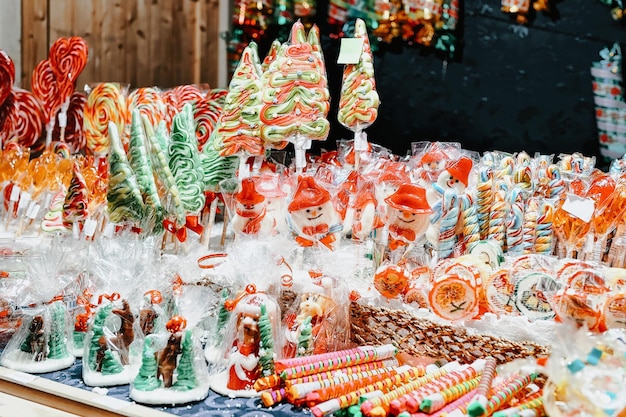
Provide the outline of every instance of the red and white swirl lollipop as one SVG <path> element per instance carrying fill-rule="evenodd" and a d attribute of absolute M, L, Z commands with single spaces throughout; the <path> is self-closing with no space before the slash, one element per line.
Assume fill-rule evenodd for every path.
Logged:
<path fill-rule="evenodd" d="M 61 135 L 60 140 L 63 142 L 66 125 L 66 116 L 69 105 L 70 99 L 74 90 L 76 82 L 80 74 L 86 66 L 88 58 L 88 47 L 86 41 L 79 37 L 60 38 L 55 41 L 51 47 L 49 53 L 49 59 L 55 76 L 59 86 L 61 109 L 59 116 L 59 124 L 61 128 Z"/>
<path fill-rule="evenodd" d="M 4 149 L 4 144 L 9 142 L 12 137 L 13 133 L 13 120 L 10 116 L 13 106 L 14 99 L 12 94 L 9 94 L 2 105 L 0 105 L 0 149 Z"/>
<path fill-rule="evenodd" d="M 2 105 L 10 94 L 11 93 L 11 89 L 15 79 L 15 69 L 14 64 L 12 60 L 4 50 L 0 50 L 0 106 Z"/>
<path fill-rule="evenodd" d="M 56 115 L 61 105 L 61 96 L 58 83 L 52 66 L 49 60 L 44 60 L 39 62 L 33 71 L 31 82 L 32 92 L 38 99 L 42 105 L 44 111 L 46 130 L 46 143 L 49 144 L 52 139 L 52 135 L 54 127 Z"/>
<path fill-rule="evenodd" d="M 44 124 L 44 112 L 42 106 L 32 92 L 14 87 L 12 93 L 13 104 L 9 116 L 12 120 L 13 132 L 12 139 L 18 142 L 21 146 L 28 147 L 33 147 L 41 136 Z"/>

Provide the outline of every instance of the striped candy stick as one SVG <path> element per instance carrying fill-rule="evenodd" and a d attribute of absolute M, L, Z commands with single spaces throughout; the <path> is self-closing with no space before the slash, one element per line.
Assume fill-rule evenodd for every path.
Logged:
<path fill-rule="evenodd" d="M 358 364 L 367 363 L 390 358 L 395 356 L 397 349 L 390 344 L 375 347 L 367 346 L 358 348 L 335 352 L 308 356 L 275 361 L 275 366 L 276 372 L 280 374 L 282 379 L 291 379 L 309 375 L 330 370 L 334 370 Z"/>
<path fill-rule="evenodd" d="M 417 367 L 404 366 L 382 373 L 375 374 L 373 371 L 369 371 L 359 379 L 350 381 L 340 384 L 332 385 L 309 393 L 306 397 L 305 401 L 309 407 L 322 402 L 327 401 L 333 398 L 337 398 L 348 393 L 356 391 L 361 388 L 371 385 L 377 382 L 392 378 L 397 375 L 406 375 L 403 379 L 413 380 L 422 376 L 425 374 L 425 369 L 422 365 Z"/>
<path fill-rule="evenodd" d="M 407 394 L 391 402 L 389 408 L 392 413 L 396 415 L 404 411 L 414 413 L 418 411 L 423 398 L 429 395 L 476 377 L 481 373 L 484 366 L 484 360 L 479 359 L 469 366 L 457 371 L 451 372 L 430 382 L 422 387 Z"/>
<path fill-rule="evenodd" d="M 456 410 L 461 410 L 465 415 L 466 411 L 466 408 L 471 401 L 473 396 L 475 395 L 476 390 L 472 390 L 461 397 L 453 401 L 446 405 L 441 409 L 432 414 L 423 413 L 423 412 L 412 413 L 404 412 L 406 415 L 406 417 L 446 417 L 450 413 Z"/>
<path fill-rule="evenodd" d="M 414 378 L 414 373 L 409 370 L 405 372 L 399 373 L 393 376 L 358 389 L 340 396 L 318 404 L 309 409 L 315 417 L 320 417 L 337 411 L 343 408 L 349 407 L 358 403 L 361 396 L 378 391 L 386 393 L 398 386 L 405 384 Z"/>
<path fill-rule="evenodd" d="M 433 372 L 396 388 L 381 396 L 364 401 L 361 405 L 361 412 L 366 416 L 371 416 L 375 409 L 379 413 L 381 409 L 385 414 L 389 409 L 390 403 L 404 395 L 426 384 L 435 379 L 447 374 L 447 373 L 461 368 L 461 365 L 456 362 L 452 362 Z"/>
<path fill-rule="evenodd" d="M 485 408 L 485 414 L 490 415 L 503 407 L 519 392 L 535 380 L 538 374 L 536 373 L 531 373 L 531 374 L 515 376 L 506 381 L 503 387 L 494 392 L 489 399 Z"/>
<path fill-rule="evenodd" d="M 350 375 L 353 374 L 386 367 L 394 367 L 398 366 L 398 361 L 394 358 L 384 360 L 361 364 L 335 370 L 327 371 L 292 379 L 288 379 L 284 381 L 284 385 L 288 390 L 292 385 L 314 382 L 318 382 L 327 379 L 333 378 L 338 373 Z"/>
<path fill-rule="evenodd" d="M 512 417 L 518 415 L 520 415 L 522 411 L 527 410 L 535 410 L 538 414 L 542 414 L 544 404 L 543 400 L 543 396 L 539 396 L 529 400 L 524 401 L 516 406 L 501 410 L 497 411 L 493 414 L 493 417 Z"/>
<path fill-rule="evenodd" d="M 448 404 L 464 396 L 475 389 L 479 385 L 480 377 L 476 377 L 467 381 L 464 381 L 458 384 L 434 394 L 430 394 L 421 401 L 420 406 L 420 410 L 428 414 L 431 414 L 443 408 Z"/>
<path fill-rule="evenodd" d="M 283 388 L 274 390 L 262 392 L 260 397 L 262 402 L 265 407 L 270 407 L 285 400 L 286 396 L 285 389 Z"/>
<path fill-rule="evenodd" d="M 467 408 L 467 413 L 472 417 L 477 417 L 483 415 L 488 401 L 488 396 L 491 389 L 494 377 L 496 373 L 496 367 L 497 363 L 494 357 L 487 357 L 479 385 L 476 391 L 476 395 Z"/>

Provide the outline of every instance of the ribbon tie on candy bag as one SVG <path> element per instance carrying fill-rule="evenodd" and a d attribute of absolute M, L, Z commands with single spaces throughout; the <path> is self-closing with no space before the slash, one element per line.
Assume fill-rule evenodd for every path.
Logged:
<path fill-rule="evenodd" d="M 114 292 L 110 294 L 100 294 L 98 298 L 98 305 L 102 304 L 103 299 L 105 299 L 111 302 L 118 301 L 121 297 L 120 293 Z"/>
<path fill-rule="evenodd" d="M 185 225 L 181 227 L 177 227 L 176 223 L 168 219 L 163 220 L 164 227 L 168 232 L 173 233 L 180 242 L 185 242 L 187 237 L 187 233 L 186 229 L 192 230 L 194 232 L 198 234 L 202 234 L 204 228 L 199 222 L 198 216 L 187 216 L 186 219 Z"/>

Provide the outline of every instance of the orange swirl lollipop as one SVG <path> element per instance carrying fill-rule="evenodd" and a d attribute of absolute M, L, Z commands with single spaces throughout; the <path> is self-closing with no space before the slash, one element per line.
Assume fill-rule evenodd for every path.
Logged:
<path fill-rule="evenodd" d="M 39 62 L 33 71 L 31 82 L 32 92 L 36 96 L 43 106 L 45 117 L 45 121 L 46 125 L 53 123 L 56 115 L 61 105 L 61 97 L 57 80 L 51 64 L 49 60 L 44 60 Z M 52 125 L 48 128 L 50 136 Z"/>
<path fill-rule="evenodd" d="M 49 59 L 56 77 L 61 85 L 61 90 L 69 94 L 63 98 L 67 99 L 72 94 L 75 83 L 81 73 L 87 64 L 88 56 L 88 47 L 86 41 L 80 37 L 73 36 L 68 38 L 60 38 L 55 41 L 51 47 L 49 53 Z"/>
<path fill-rule="evenodd" d="M 166 105 L 158 91 L 154 88 L 150 87 L 145 87 L 136 89 L 129 94 L 127 100 L 127 114 L 126 125 L 130 127 L 131 121 L 131 117 L 133 109 L 138 109 L 140 113 L 146 116 L 152 126 L 157 126 L 166 116 Z"/>
<path fill-rule="evenodd" d="M 127 108 L 123 93 L 119 84 L 107 82 L 97 85 L 89 94 L 84 111 L 84 127 L 87 149 L 95 155 L 100 156 L 105 156 L 109 150 L 109 140 L 108 123 L 112 122 L 118 127 L 118 131 L 123 132 L 127 115 Z M 127 143 L 123 145 L 127 147 Z"/>

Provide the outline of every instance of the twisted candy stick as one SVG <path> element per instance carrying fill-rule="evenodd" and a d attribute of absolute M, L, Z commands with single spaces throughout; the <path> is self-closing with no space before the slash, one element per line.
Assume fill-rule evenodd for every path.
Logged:
<path fill-rule="evenodd" d="M 524 200 L 521 187 L 515 186 L 509 194 L 507 199 L 509 206 L 509 211 L 507 215 L 506 226 L 506 230 L 507 252 L 518 253 L 522 251 L 523 237 L 524 209 Z"/>
<path fill-rule="evenodd" d="M 524 255 L 525 254 L 533 253 L 535 241 L 536 225 L 537 227 L 538 209 L 539 209 L 538 202 L 535 198 L 532 198 L 527 201 L 524 217 L 523 234 L 523 242 L 522 246 Z"/>
<path fill-rule="evenodd" d="M 84 122 L 85 136 L 87 147 L 92 153 L 99 156 L 103 156 L 107 154 L 109 149 L 109 122 L 113 122 L 119 132 L 123 132 L 127 111 L 126 102 L 119 84 L 115 83 L 101 83 L 92 89 L 88 96 L 84 111 Z"/>
<path fill-rule="evenodd" d="M 541 396 L 525 401 L 514 407 L 512 407 L 502 410 L 496 411 L 493 415 L 493 417 L 511 417 L 515 416 L 532 417 L 544 415 L 544 401 L 542 396 Z M 524 413 L 523 410 L 531 410 L 536 413 Z"/>
<path fill-rule="evenodd" d="M 67 232 L 68 229 L 63 225 L 63 209 L 66 191 L 62 188 L 52 199 L 50 205 L 49 210 L 44 217 L 41 224 L 41 229 L 46 233 L 52 234 L 58 232 Z"/>
<path fill-rule="evenodd" d="M 467 413 L 472 417 L 478 417 L 484 414 L 488 400 L 488 396 L 490 392 L 494 377 L 496 373 L 496 366 L 497 364 L 495 358 L 490 356 L 485 359 L 485 365 L 481 377 L 480 382 L 476 390 L 475 395 L 467 408 Z"/>
<path fill-rule="evenodd" d="M 393 357 L 398 350 L 392 345 L 389 344 L 376 347 L 368 346 L 359 347 L 351 349 L 288 359 L 275 360 L 275 370 L 285 379 L 291 379 L 330 370 L 336 370 L 348 366 L 377 361 Z"/>
<path fill-rule="evenodd" d="M 420 402 L 420 410 L 430 414 L 443 408 L 448 404 L 466 395 L 474 390 L 479 385 L 480 377 L 476 377 L 453 386 L 436 393 L 427 396 Z"/>
<path fill-rule="evenodd" d="M 429 414 L 421 412 L 415 413 L 402 412 L 398 417 L 446 417 L 452 412 L 459 410 L 465 414 L 465 411 L 476 391 L 476 388 L 457 399 L 447 404 L 442 408 L 436 412 Z"/>
<path fill-rule="evenodd" d="M 440 222 L 440 226 L 438 246 L 438 254 L 439 259 L 447 258 L 453 255 L 457 240 L 456 231 L 459 215 L 459 203 L 455 190 L 449 189 L 444 192 L 442 200 L 442 208 L 443 214 Z"/>
<path fill-rule="evenodd" d="M 485 407 L 485 412 L 487 415 L 491 415 L 505 405 L 519 392 L 525 387 L 532 383 L 536 379 L 537 375 L 535 372 L 527 375 L 519 375 L 508 380 L 505 386 L 495 392 L 489 399 Z"/>
<path fill-rule="evenodd" d="M 541 205 L 538 219 L 537 217 L 535 244 L 534 248 L 536 254 L 549 255 L 552 253 L 553 245 L 553 231 L 554 209 L 553 203 L 547 200 L 544 200 Z"/>
<path fill-rule="evenodd" d="M 479 180 L 476 187 L 477 191 L 476 199 L 478 210 L 477 209 L 478 218 L 478 222 L 480 229 L 480 233 L 481 239 L 486 239 L 489 231 L 489 224 L 490 212 L 493 199 L 493 172 L 491 168 L 486 166 L 484 166 L 479 169 Z"/>
<path fill-rule="evenodd" d="M 561 173 L 560 168 L 556 165 L 553 164 L 548 167 L 547 172 L 550 179 L 548 183 L 548 188 L 549 198 L 560 198 L 565 191 L 566 187 L 565 181 L 561 177 Z"/>
<path fill-rule="evenodd" d="M 319 382 L 326 379 L 331 379 L 337 374 L 341 374 L 350 375 L 381 368 L 397 366 L 398 362 L 395 358 L 360 364 L 347 367 L 336 370 L 322 372 L 298 378 L 284 380 L 284 384 L 287 389 L 294 385 L 315 382 Z"/>
<path fill-rule="evenodd" d="M 2 105 L 10 94 L 11 93 L 11 89 L 15 80 L 15 67 L 13 61 L 5 51 L 0 50 L 0 107 Z"/>
<path fill-rule="evenodd" d="M 470 195 L 466 193 L 460 196 L 462 214 L 463 230 L 464 243 L 465 251 L 470 252 L 475 245 L 480 241 L 480 230 L 478 222 L 478 216 L 476 207 Z"/>
<path fill-rule="evenodd" d="M 502 248 L 504 248 L 506 227 L 504 220 L 508 209 L 504 190 L 499 190 L 495 192 L 489 216 L 489 222 L 488 239 L 493 240 Z"/>

